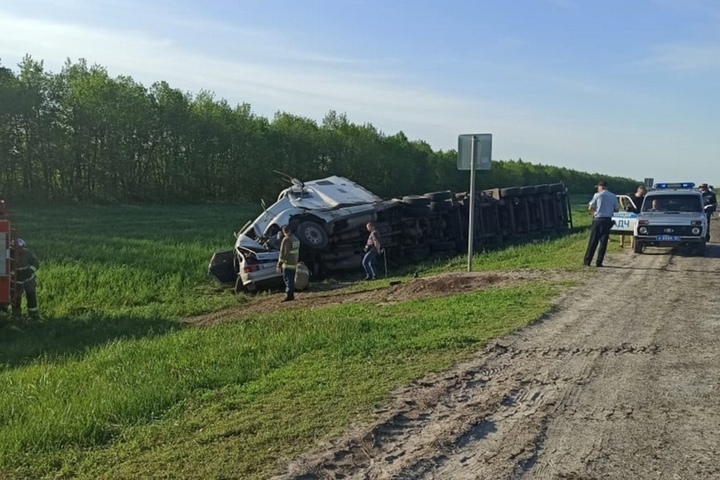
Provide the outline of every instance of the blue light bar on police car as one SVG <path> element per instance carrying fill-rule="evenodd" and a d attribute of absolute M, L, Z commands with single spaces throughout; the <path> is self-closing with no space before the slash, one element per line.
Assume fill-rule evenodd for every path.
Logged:
<path fill-rule="evenodd" d="M 654 184 L 654 189 L 691 189 L 695 187 L 695 182 L 679 182 L 677 183 L 658 183 Z"/>

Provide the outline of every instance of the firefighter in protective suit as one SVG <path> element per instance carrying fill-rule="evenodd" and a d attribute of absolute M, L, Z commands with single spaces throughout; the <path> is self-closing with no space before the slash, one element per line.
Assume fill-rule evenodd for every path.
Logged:
<path fill-rule="evenodd" d="M 280 252 L 277 267 L 277 271 L 282 273 L 286 288 L 286 297 L 281 301 L 285 302 L 294 300 L 295 284 L 295 277 L 299 259 L 300 240 L 293 234 L 289 225 L 282 226 L 283 237 L 280 247 Z"/>
<path fill-rule="evenodd" d="M 39 267 L 39 261 L 35 255 L 28 249 L 26 244 L 23 239 L 18 238 L 16 242 L 15 257 L 17 274 L 16 283 L 18 291 L 12 307 L 12 314 L 18 316 L 21 314 L 21 305 L 23 292 L 26 298 L 28 313 L 31 317 L 35 318 L 39 317 L 39 313 L 36 290 L 36 273 Z"/>

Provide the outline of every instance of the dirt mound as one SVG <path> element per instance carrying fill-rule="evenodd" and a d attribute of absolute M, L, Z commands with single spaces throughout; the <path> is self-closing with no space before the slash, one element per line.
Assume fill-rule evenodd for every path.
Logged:
<path fill-rule="evenodd" d="M 496 287 L 536 277 L 536 272 L 525 271 L 521 272 L 505 272 L 501 274 L 493 272 L 453 273 L 388 282 L 380 281 L 363 284 L 365 288 L 357 289 L 357 284 L 353 283 L 325 285 L 311 285 L 311 289 L 297 294 L 295 302 L 281 303 L 282 295 L 263 294 L 249 297 L 240 297 L 246 300 L 240 305 L 218 312 L 189 318 L 184 321 L 188 324 L 207 326 L 243 318 L 253 315 L 287 309 L 324 307 L 349 303 L 372 303 L 381 304 L 396 303 L 424 298 L 445 296 Z"/>
<path fill-rule="evenodd" d="M 428 278 L 418 279 L 404 286 L 403 290 L 408 293 L 422 293 L 429 290 L 434 293 L 456 293 L 463 290 L 472 290 L 487 287 L 508 281 L 508 277 L 493 273 L 488 274 L 451 274 Z"/>

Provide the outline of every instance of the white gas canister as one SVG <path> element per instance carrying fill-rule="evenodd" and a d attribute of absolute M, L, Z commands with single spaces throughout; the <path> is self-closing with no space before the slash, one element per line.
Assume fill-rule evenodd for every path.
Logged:
<path fill-rule="evenodd" d="M 296 270 L 295 277 L 295 290 L 303 290 L 307 288 L 309 284 L 310 276 L 310 271 L 304 263 L 299 263 Z"/>

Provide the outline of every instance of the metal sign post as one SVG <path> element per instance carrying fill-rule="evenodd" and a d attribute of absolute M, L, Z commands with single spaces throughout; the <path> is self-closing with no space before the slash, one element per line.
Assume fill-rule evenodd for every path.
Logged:
<path fill-rule="evenodd" d="M 471 144 L 471 153 L 470 176 L 470 197 L 469 214 L 468 237 L 467 268 L 468 273 L 472 271 L 472 261 L 474 242 L 475 195 L 475 180 L 476 174 L 475 163 L 475 137 L 474 135 Z"/>
<path fill-rule="evenodd" d="M 474 241 L 475 197 L 475 186 L 476 170 L 489 170 L 491 166 L 492 134 L 470 134 L 458 136 L 458 170 L 470 170 L 470 193 L 468 232 L 468 272 L 472 272 L 472 261 Z"/>

